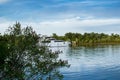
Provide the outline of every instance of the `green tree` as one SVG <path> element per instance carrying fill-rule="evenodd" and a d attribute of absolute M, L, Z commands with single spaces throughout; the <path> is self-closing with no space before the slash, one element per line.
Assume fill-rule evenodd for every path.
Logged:
<path fill-rule="evenodd" d="M 29 79 L 48 80 L 60 79 L 61 80 L 63 77 L 63 75 L 59 72 L 58 68 L 63 67 L 69 67 L 68 62 L 60 59 L 58 59 L 59 53 L 60 52 L 52 52 L 46 47 L 42 47 L 38 45 L 40 37 L 36 34 L 36 33 L 31 27 L 27 27 L 22 29 L 20 23 L 16 23 L 13 27 L 9 27 L 8 32 L 2 36 L 1 34 L 0 39 L 0 61 L 2 61 L 2 63 L 0 63 L 0 79 L 5 80 L 18 80 Z"/>
<path fill-rule="evenodd" d="M 52 36 L 53 38 L 58 39 L 58 35 L 55 33 L 53 33 Z"/>

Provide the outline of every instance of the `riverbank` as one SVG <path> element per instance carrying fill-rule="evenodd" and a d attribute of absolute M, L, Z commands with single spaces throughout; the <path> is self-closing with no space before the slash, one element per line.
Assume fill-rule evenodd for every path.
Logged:
<path fill-rule="evenodd" d="M 120 44 L 120 35 L 118 34 L 113 34 L 115 33 L 110 34 L 100 33 L 93 33 L 95 32 L 80 34 L 82 33 L 74 33 L 68 32 L 70 33 L 67 33 L 63 36 L 58 36 L 58 35 L 54 33 L 52 37 L 59 40 L 62 40 L 71 42 L 71 46 L 75 46 L 88 45 L 104 45 L 107 44 L 105 45 L 112 44 Z"/>
<path fill-rule="evenodd" d="M 73 44 L 72 42 L 70 46 L 73 47 L 86 46 L 91 46 L 104 45 L 120 45 L 120 42 L 116 42 L 104 43 L 81 43 L 77 44 L 74 42 Z"/>

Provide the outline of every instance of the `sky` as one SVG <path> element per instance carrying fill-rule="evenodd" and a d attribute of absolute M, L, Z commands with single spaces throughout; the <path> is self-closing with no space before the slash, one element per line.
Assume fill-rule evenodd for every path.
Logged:
<path fill-rule="evenodd" d="M 68 32 L 75 32 L 81 33 L 90 32 L 105 33 L 109 34 L 114 33 L 120 34 L 120 0 L 0 0 L 0 33 L 4 33 L 9 26 L 11 26 L 17 22 L 15 21 L 19 21 L 21 23 L 22 27 L 31 26 L 32 26 L 35 31 L 39 34 L 48 35 L 52 35 L 52 33 L 55 33 L 59 35 L 63 35 Z"/>

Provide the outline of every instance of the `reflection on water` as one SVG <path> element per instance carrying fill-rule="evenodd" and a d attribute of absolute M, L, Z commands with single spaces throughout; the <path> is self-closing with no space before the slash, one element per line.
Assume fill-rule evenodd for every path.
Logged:
<path fill-rule="evenodd" d="M 70 68 L 62 68 L 61 71 L 64 75 L 64 80 L 120 80 L 120 45 L 105 45 L 103 46 L 84 47 L 78 47 L 74 48 L 66 47 L 60 47 L 55 49 L 58 50 L 62 50 L 63 52 L 64 53 L 60 55 L 60 59 L 61 58 L 65 60 L 68 60 L 69 64 L 71 64 Z"/>

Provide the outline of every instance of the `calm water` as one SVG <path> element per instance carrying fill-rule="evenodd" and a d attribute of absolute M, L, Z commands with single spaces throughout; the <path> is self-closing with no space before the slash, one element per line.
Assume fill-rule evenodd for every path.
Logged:
<path fill-rule="evenodd" d="M 74 48 L 64 47 L 59 47 L 55 49 L 62 50 L 63 50 L 63 54 L 59 55 L 61 56 L 59 57 L 65 60 L 68 60 L 69 64 L 71 64 L 70 68 L 64 68 L 60 69 L 61 73 L 63 73 L 64 77 L 64 80 L 120 80 L 120 45 L 107 45 L 105 46 L 86 47 L 78 47 Z"/>

